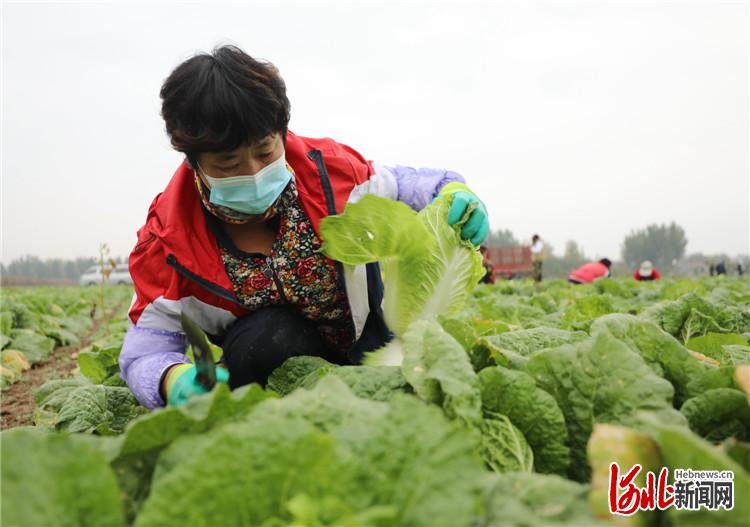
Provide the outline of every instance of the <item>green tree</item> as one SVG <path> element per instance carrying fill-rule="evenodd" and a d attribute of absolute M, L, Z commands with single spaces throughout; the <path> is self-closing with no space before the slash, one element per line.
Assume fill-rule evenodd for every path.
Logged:
<path fill-rule="evenodd" d="M 565 249 L 563 257 L 567 261 L 569 261 L 571 266 L 580 266 L 586 259 L 582 249 L 578 246 L 577 242 L 572 240 L 568 240 L 565 245 Z"/>
<path fill-rule="evenodd" d="M 621 247 L 623 260 L 631 267 L 635 267 L 645 260 L 650 260 L 658 267 L 669 267 L 675 261 L 680 259 L 684 255 L 687 242 L 684 229 L 672 221 L 669 225 L 663 224 L 652 224 L 641 230 L 633 231 L 625 238 Z"/>
<path fill-rule="evenodd" d="M 491 231 L 486 240 L 485 243 L 488 247 L 501 247 L 518 246 L 520 243 L 509 229 L 499 229 L 495 231 Z"/>
<path fill-rule="evenodd" d="M 26 255 L 13 260 L 7 264 L 3 264 L 0 273 L 4 277 L 40 279 L 66 279 L 72 281 L 77 281 L 81 274 L 90 267 L 98 262 L 95 258 L 86 258 L 80 257 L 73 260 L 65 260 L 57 258 L 42 260 L 38 256 Z"/>
<path fill-rule="evenodd" d="M 553 278 L 565 278 L 574 269 L 585 263 L 587 259 L 581 247 L 574 240 L 568 240 L 565 244 L 564 252 L 562 256 L 555 255 L 551 246 L 547 244 L 547 257 L 544 263 L 543 273 L 546 277 Z"/>

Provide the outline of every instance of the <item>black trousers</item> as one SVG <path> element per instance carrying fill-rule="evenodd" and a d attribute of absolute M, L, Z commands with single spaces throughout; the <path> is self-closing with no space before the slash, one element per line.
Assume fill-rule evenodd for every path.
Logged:
<path fill-rule="evenodd" d="M 320 336 L 314 324 L 289 308 L 275 306 L 261 309 L 239 319 L 230 327 L 223 340 L 222 345 L 224 355 L 222 360 L 230 371 L 230 389 L 252 383 L 257 383 L 265 386 L 271 373 L 292 356 L 307 355 L 317 356 L 336 364 L 344 365 L 360 363 L 363 352 L 376 349 L 385 344 L 392 337 L 381 317 L 375 313 L 370 313 L 361 337 L 352 349 L 345 353 L 330 351 Z"/>

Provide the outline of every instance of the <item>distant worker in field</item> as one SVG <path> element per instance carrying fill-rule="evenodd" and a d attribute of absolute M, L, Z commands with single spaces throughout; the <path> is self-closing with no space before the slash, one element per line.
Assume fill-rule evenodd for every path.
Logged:
<path fill-rule="evenodd" d="M 255 59 L 234 46 L 224 46 L 188 59 L 174 69 L 161 87 L 161 112 L 172 147 L 185 156 L 163 191 L 154 198 L 128 262 L 136 293 L 129 310 L 129 327 L 118 359 L 122 377 L 139 402 L 148 408 L 185 404 L 190 398 L 211 390 L 213 382 L 203 358 L 196 364 L 186 356 L 185 319 L 196 323 L 188 328 L 194 334 L 206 333 L 222 350 L 222 360 L 215 370 L 216 380 L 233 388 L 255 382 L 265 386 L 270 373 L 291 356 L 315 355 L 337 364 L 357 364 L 365 352 L 380 347 L 393 337 L 382 316 L 383 287 L 378 262 L 354 267 L 332 261 L 321 252 L 321 219 L 343 212 L 345 205 L 370 194 L 402 202 L 417 212 L 436 199 L 450 200 L 451 206 L 444 220 L 474 246 L 480 246 L 489 232 L 487 209 L 458 174 L 449 170 L 377 165 L 350 147 L 330 139 L 304 137 L 289 131 L 290 106 L 284 81 L 273 64 Z"/>
<path fill-rule="evenodd" d="M 635 280 L 640 281 L 651 281 L 660 279 L 661 276 L 659 272 L 653 265 L 651 261 L 645 260 L 635 272 L 634 275 Z"/>
<path fill-rule="evenodd" d="M 715 270 L 716 276 L 721 275 L 726 275 L 727 273 L 726 265 L 724 260 L 722 260 L 716 265 Z"/>
<path fill-rule="evenodd" d="M 496 280 L 494 273 L 494 267 L 490 259 L 488 250 L 486 246 L 482 245 L 480 248 L 480 252 L 483 258 L 483 265 L 485 269 L 485 274 L 480 281 L 480 283 L 490 284 L 494 284 Z"/>
<path fill-rule="evenodd" d="M 608 258 L 603 258 L 596 262 L 592 262 L 585 264 L 572 272 L 568 278 L 569 283 L 580 284 L 591 283 L 596 279 L 609 277 L 611 274 L 610 272 L 611 262 Z"/>
<path fill-rule="evenodd" d="M 738 262 L 736 268 L 738 276 L 743 276 L 745 271 L 745 268 L 742 262 Z"/>
<path fill-rule="evenodd" d="M 533 267 L 532 276 L 533 280 L 538 283 L 542 281 L 542 270 L 544 255 L 544 243 L 538 234 L 534 234 L 532 237 L 532 244 L 530 249 L 531 251 Z"/>

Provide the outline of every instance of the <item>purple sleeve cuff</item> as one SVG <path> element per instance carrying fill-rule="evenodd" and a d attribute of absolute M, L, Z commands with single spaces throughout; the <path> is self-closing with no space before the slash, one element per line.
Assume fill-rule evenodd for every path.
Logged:
<path fill-rule="evenodd" d="M 460 174 L 443 169 L 421 168 L 417 169 L 403 166 L 386 167 L 393 174 L 398 186 L 398 199 L 417 211 L 421 210 L 431 202 L 445 185 L 451 182 L 458 182 L 465 183 L 464 179 Z"/>
<path fill-rule="evenodd" d="M 121 375 L 136 398 L 141 404 L 151 409 L 166 405 L 159 392 L 159 387 L 162 376 L 168 367 L 175 364 L 190 362 L 185 355 L 186 343 L 186 337 L 181 333 L 149 328 L 141 328 L 131 325 L 125 337 L 119 359 Z"/>

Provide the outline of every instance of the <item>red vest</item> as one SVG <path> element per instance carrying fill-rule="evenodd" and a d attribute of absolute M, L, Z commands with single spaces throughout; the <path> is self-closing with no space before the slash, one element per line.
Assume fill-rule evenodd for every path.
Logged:
<path fill-rule="evenodd" d="M 637 269 L 634 274 L 634 278 L 639 281 L 649 281 L 656 280 L 660 279 L 660 273 L 654 268 L 651 275 L 647 277 L 642 276 L 640 273 L 640 269 Z"/>
<path fill-rule="evenodd" d="M 582 283 L 592 283 L 595 279 L 608 276 L 609 269 L 603 264 L 599 262 L 592 262 L 584 265 L 572 272 L 569 276 L 569 278 Z"/>

